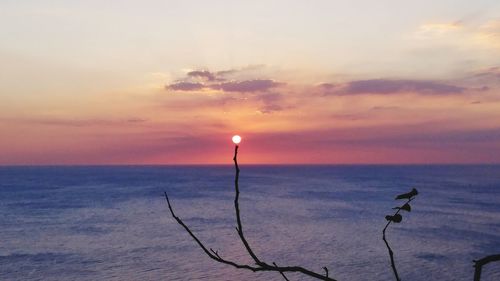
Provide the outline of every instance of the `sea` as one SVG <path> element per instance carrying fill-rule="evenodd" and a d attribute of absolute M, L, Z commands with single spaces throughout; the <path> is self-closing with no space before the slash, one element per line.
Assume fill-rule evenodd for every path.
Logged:
<path fill-rule="evenodd" d="M 167 192 L 175 212 L 204 244 L 226 259 L 239 263 L 253 265 L 237 234 L 234 204 L 234 166 L 32 166 L 0 167 L 0 280 L 142 280 L 285 280 L 276 272 L 254 272 L 218 263 L 207 256 L 189 235 L 171 216 L 163 194 Z M 389 225 L 387 238 L 393 250 L 397 268 L 403 281 L 458 280 L 473 280 L 473 260 L 500 253 L 500 165 L 240 165 L 240 212 L 245 235 L 251 247 L 261 260 L 281 266 L 299 265 L 322 274 L 327 266 L 330 277 L 339 280 L 394 280 L 387 249 L 382 239 L 382 230 L 386 223 L 385 216 L 393 214 L 393 208 L 403 204 L 395 196 L 415 188 L 420 192 L 411 203 L 411 212 L 402 212 L 403 222 Z M 485 265 L 481 280 L 500 280 L 500 262 Z M 288 280 L 316 280 L 297 273 L 286 273 Z"/>

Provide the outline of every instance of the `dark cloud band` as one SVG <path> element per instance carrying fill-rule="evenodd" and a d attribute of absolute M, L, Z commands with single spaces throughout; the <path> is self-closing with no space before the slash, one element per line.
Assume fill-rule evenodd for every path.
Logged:
<path fill-rule="evenodd" d="M 336 93 L 351 95 L 360 94 L 365 94 L 369 93 L 376 94 L 393 94 L 405 92 L 413 92 L 423 94 L 445 95 L 465 92 L 466 88 L 433 81 L 421 80 L 398 80 L 376 79 L 371 80 L 358 80 L 347 83 L 345 87 Z"/>

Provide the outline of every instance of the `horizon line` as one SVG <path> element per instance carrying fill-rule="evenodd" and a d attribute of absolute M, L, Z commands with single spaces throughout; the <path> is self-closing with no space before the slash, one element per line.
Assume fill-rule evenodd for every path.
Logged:
<path fill-rule="evenodd" d="M 493 166 L 500 165 L 500 162 L 483 162 L 474 163 L 460 162 L 456 163 L 444 162 L 434 162 L 432 163 L 239 163 L 240 166 Z M 0 164 L 0 168 L 9 167 L 101 167 L 112 166 L 117 167 L 121 166 L 123 167 L 132 166 L 155 167 L 177 167 L 182 166 L 186 167 L 205 166 L 235 166 L 231 163 L 201 163 L 157 164 L 115 164 L 111 163 L 103 164 L 86 164 L 80 163 L 82 164 Z"/>

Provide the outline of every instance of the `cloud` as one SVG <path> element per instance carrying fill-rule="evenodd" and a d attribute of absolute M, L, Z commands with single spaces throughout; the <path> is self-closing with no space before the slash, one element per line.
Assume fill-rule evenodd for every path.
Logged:
<path fill-rule="evenodd" d="M 475 77 L 484 78 L 488 78 L 495 81 L 500 81 L 500 67 L 492 67 L 485 70 L 477 72 L 474 76 Z"/>
<path fill-rule="evenodd" d="M 337 85 L 332 83 L 320 83 L 322 84 L 318 84 L 317 86 L 322 89 L 327 90 L 331 90 L 337 87 Z"/>
<path fill-rule="evenodd" d="M 259 107 L 259 112 L 265 114 L 269 114 L 273 113 L 277 111 L 281 111 L 285 109 L 284 105 L 285 103 L 284 99 L 282 95 L 277 93 L 265 93 L 267 94 L 262 94 L 257 97 L 257 99 L 263 102 L 263 106 Z"/>
<path fill-rule="evenodd" d="M 351 95 L 372 93 L 373 94 L 395 94 L 405 92 L 412 92 L 421 94 L 445 95 L 465 92 L 466 88 L 433 81 L 421 80 L 399 80 L 377 79 L 373 79 L 371 80 L 362 80 L 352 81 L 348 83 L 340 90 L 335 93 L 340 94 Z"/>
<path fill-rule="evenodd" d="M 218 84 L 213 84 L 209 86 L 213 89 L 221 90 L 227 92 L 252 92 L 265 91 L 279 86 L 283 84 L 269 79 L 254 79 L 256 80 L 235 81 L 222 83 Z"/>
<path fill-rule="evenodd" d="M 488 47 L 499 48 L 500 48 L 500 20 L 493 20 L 488 22 L 481 26 L 480 26 L 479 30 L 477 34 L 477 40 L 483 45 Z"/>
<path fill-rule="evenodd" d="M 266 114 L 270 114 L 277 111 L 281 111 L 284 109 L 281 105 L 275 104 L 266 104 L 260 108 L 259 111 L 261 113 Z"/>
<path fill-rule="evenodd" d="M 500 49 L 500 19 L 494 19 L 486 21 L 459 21 L 450 23 L 426 24 L 422 25 L 415 31 L 414 35 L 415 39 L 420 40 L 420 43 L 431 43 L 433 49 L 445 47 L 450 54 L 442 54 L 445 56 L 451 55 L 453 51 L 461 57 L 475 57 L 476 60 L 483 60 L 482 55 L 495 56 Z"/>
<path fill-rule="evenodd" d="M 476 88 L 473 90 L 482 91 L 486 91 L 490 90 L 490 87 L 486 86 L 481 86 L 483 87 Z"/>
<path fill-rule="evenodd" d="M 166 89 L 177 91 L 197 91 L 201 92 L 206 91 L 213 92 L 213 90 L 228 93 L 252 93 L 261 95 L 273 92 L 279 92 L 284 90 L 291 93 L 298 93 L 297 91 L 306 91 L 311 94 L 316 96 L 373 94 L 386 95 L 410 93 L 420 95 L 441 95 L 462 94 L 466 92 L 485 92 L 491 89 L 487 83 L 468 83 L 464 78 L 446 81 L 430 80 L 421 80 L 410 78 L 386 78 L 359 80 L 353 80 L 333 83 L 331 82 L 314 83 L 299 85 L 285 81 L 276 80 L 272 75 L 264 78 L 252 78 L 255 74 L 244 73 L 239 70 L 232 69 L 222 71 L 196 70 L 188 72 L 185 77 L 178 80 L 166 86 Z M 478 81 L 487 77 L 490 79 L 494 78 L 500 81 L 500 70 L 496 67 L 472 73 L 470 79 L 474 79 Z M 462 86 L 463 85 L 470 85 L 470 87 Z M 238 73 L 234 75 L 228 73 Z"/>
<path fill-rule="evenodd" d="M 226 92 L 239 92 L 243 93 L 252 92 L 262 92 L 279 86 L 284 84 L 271 79 L 263 78 L 254 79 L 255 76 L 263 76 L 259 70 L 265 66 L 259 65 L 255 65 L 242 68 L 224 70 L 220 71 L 200 70 L 193 70 L 186 73 L 185 76 L 164 87 L 168 90 L 181 91 L 192 91 L 207 90 L 211 89 Z M 259 71 L 258 73 L 254 71 Z"/>
<path fill-rule="evenodd" d="M 244 67 L 239 68 L 235 68 L 224 70 L 218 71 L 216 72 L 217 76 L 228 76 L 238 74 L 249 74 L 256 71 L 261 72 L 264 68 L 268 67 L 264 64 L 254 64 L 252 65 L 248 65 Z"/>
<path fill-rule="evenodd" d="M 204 88 L 205 87 L 204 84 L 197 82 L 186 82 L 182 81 L 184 82 L 178 82 L 171 84 L 167 85 L 166 88 L 167 89 L 178 91 L 189 91 L 200 90 Z"/>
<path fill-rule="evenodd" d="M 489 91 L 493 89 L 497 89 L 500 85 L 500 67 L 496 66 L 477 70 L 470 72 L 465 76 L 457 80 L 461 84 L 468 85 L 470 90 L 478 92 L 484 92 Z"/>
<path fill-rule="evenodd" d="M 485 22 L 479 23 L 471 21 L 461 20 L 453 22 L 443 23 L 426 23 L 419 26 L 413 34 L 415 39 L 423 41 L 434 41 L 440 45 L 455 46 L 459 46 L 462 48 L 471 48 L 478 52 L 484 51 L 486 49 L 500 49 L 500 19 L 494 19 Z"/>
<path fill-rule="evenodd" d="M 461 21 L 454 21 L 456 22 L 442 23 L 427 23 L 420 25 L 418 29 L 415 34 L 417 38 L 421 38 L 422 39 L 434 37 L 442 36 L 448 33 L 459 30 L 459 29 L 463 28 L 463 22 Z"/>
<path fill-rule="evenodd" d="M 258 134 L 262 136 L 262 141 L 265 139 L 272 141 L 279 138 L 284 140 L 293 139 L 293 143 L 298 146 L 302 144 L 307 147 L 314 146 L 322 146 L 329 147 L 337 144 L 351 146 L 367 146 L 395 148 L 396 147 L 431 147 L 440 148 L 448 146 L 454 146 L 459 147 L 462 145 L 484 143 L 493 143 L 499 146 L 500 136 L 500 128 L 469 129 L 453 130 L 445 130 L 432 127 L 432 124 L 426 123 L 409 125 L 399 125 L 389 126 L 385 125 L 368 127 L 334 128 L 330 129 L 308 130 L 292 132 L 273 132 Z"/>
<path fill-rule="evenodd" d="M 328 83 L 321 83 L 316 85 L 315 86 L 316 90 L 318 90 L 320 94 L 325 95 L 330 95 L 335 93 L 339 86 L 338 84 Z"/>
<path fill-rule="evenodd" d="M 42 117 L 38 118 L 16 119 L 0 119 L 0 121 L 18 122 L 20 123 L 41 125 L 54 126 L 77 127 L 104 126 L 127 126 L 147 122 L 148 120 L 140 118 L 118 119 L 82 119 L 60 118 L 45 118 Z"/>
<path fill-rule="evenodd" d="M 211 71 L 203 70 L 194 70 L 196 71 L 191 71 L 187 73 L 187 76 L 197 78 L 201 78 L 205 79 L 209 81 L 214 81 L 217 79 L 216 74 L 209 72 Z"/>
<path fill-rule="evenodd" d="M 263 102 L 268 104 L 271 103 L 281 102 L 283 100 L 283 96 L 281 94 L 275 93 L 266 93 L 268 94 L 259 95 L 258 99 L 263 101 Z"/>

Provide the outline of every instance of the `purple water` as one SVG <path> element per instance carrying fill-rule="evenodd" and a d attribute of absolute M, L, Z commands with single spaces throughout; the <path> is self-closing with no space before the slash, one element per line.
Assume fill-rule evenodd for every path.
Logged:
<path fill-rule="evenodd" d="M 251 262 L 236 234 L 233 201 L 233 166 L 174 167 L 170 166 L 110 166 L 106 167 L 0 167 L 0 280 L 283 280 L 278 273 L 256 273 L 233 269 L 210 260 L 170 216 L 162 194 L 164 190 L 168 192 L 176 212 L 208 246 L 218 250 L 223 257 L 241 262 Z M 242 219 L 248 241 L 262 260 L 281 265 L 301 265 L 319 272 L 327 265 L 331 276 L 339 280 L 393 280 L 386 248 L 381 238 L 381 231 L 386 222 L 384 218 L 398 202 L 393 199 L 395 195 L 416 187 L 421 193 L 412 203 L 413 212 L 405 214 L 401 224 L 390 226 L 387 238 L 395 250 L 396 262 L 403 280 L 473 280 L 472 260 L 491 254 L 500 254 L 500 166 L 243 166 L 240 179 Z M 500 280 L 500 262 L 485 266 L 482 280 Z M 289 280 L 312 280 L 296 274 L 288 274 Z"/>

